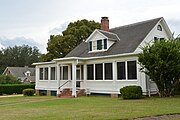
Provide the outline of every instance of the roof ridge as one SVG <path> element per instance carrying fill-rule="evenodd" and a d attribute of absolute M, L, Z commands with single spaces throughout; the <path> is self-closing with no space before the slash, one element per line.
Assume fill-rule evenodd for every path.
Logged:
<path fill-rule="evenodd" d="M 109 34 L 118 35 L 112 32 L 106 31 L 100 29 L 96 29 L 102 32 L 104 32 Z"/>
<path fill-rule="evenodd" d="M 140 22 L 136 22 L 134 23 L 121 26 L 112 28 L 109 30 L 112 30 L 119 29 L 119 28 L 132 26 L 141 24 L 152 21 L 156 20 L 160 19 L 159 20 L 163 18 L 164 17 L 161 17 L 157 18 L 146 20 Z"/>

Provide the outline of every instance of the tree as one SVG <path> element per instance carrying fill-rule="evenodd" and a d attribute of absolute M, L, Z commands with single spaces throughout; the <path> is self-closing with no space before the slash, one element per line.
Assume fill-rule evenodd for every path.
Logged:
<path fill-rule="evenodd" d="M 62 35 L 50 35 L 50 39 L 48 41 L 47 46 L 47 54 L 43 56 L 42 57 L 43 61 L 49 61 L 55 58 L 60 58 L 65 56 L 66 55 L 73 49 L 78 45 L 84 40 L 86 40 L 89 36 L 95 29 L 99 29 L 101 24 L 94 21 L 89 21 L 85 19 L 82 20 L 79 20 L 73 23 L 70 23 L 65 31 L 62 32 Z"/>
<path fill-rule="evenodd" d="M 27 45 L 22 45 L 24 46 L 19 46 L 9 47 L 1 50 L 0 53 L 0 73 L 2 73 L 6 67 L 10 66 L 12 67 L 16 67 L 31 66 L 32 63 L 37 62 L 41 59 L 39 58 L 41 54 L 40 53 L 38 48 L 37 47 L 33 47 L 33 48 Z"/>
<path fill-rule="evenodd" d="M 15 76 L 9 75 L 0 75 L 0 84 L 20 84 L 21 83 Z"/>
<path fill-rule="evenodd" d="M 141 70 L 147 74 L 150 78 L 151 80 L 155 82 L 159 90 L 159 92 L 160 96 L 164 97 L 173 95 L 175 88 L 179 84 L 180 74 L 180 40 L 178 39 L 175 39 L 171 40 L 160 40 L 156 41 L 152 44 L 149 44 L 141 49 L 144 51 L 140 54 L 139 55 L 139 62 L 142 67 Z"/>

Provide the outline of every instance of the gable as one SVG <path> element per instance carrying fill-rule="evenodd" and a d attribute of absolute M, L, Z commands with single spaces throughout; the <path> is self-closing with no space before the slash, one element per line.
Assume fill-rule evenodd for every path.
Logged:
<path fill-rule="evenodd" d="M 101 39 L 103 39 L 108 38 L 99 32 L 97 31 L 99 30 L 95 30 L 87 39 L 86 42 L 93 41 Z"/>
<path fill-rule="evenodd" d="M 155 38 L 160 38 L 171 39 L 172 35 L 172 34 L 165 21 L 163 18 L 161 18 L 149 33 L 145 38 L 136 49 L 134 52 L 137 53 L 141 52 L 141 47 L 143 47 L 149 43 L 154 41 Z M 161 30 L 158 30 L 159 25 L 161 28 Z"/>

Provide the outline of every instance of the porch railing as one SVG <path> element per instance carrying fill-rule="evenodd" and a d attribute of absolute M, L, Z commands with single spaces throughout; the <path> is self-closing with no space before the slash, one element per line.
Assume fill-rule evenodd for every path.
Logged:
<path fill-rule="evenodd" d="M 58 89 L 59 89 L 65 85 L 69 82 L 71 82 L 71 80 L 69 80 L 67 81 L 61 85 Z"/>

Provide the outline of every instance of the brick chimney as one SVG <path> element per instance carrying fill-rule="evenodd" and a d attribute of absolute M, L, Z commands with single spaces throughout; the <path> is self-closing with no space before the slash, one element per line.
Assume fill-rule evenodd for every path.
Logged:
<path fill-rule="evenodd" d="M 101 17 L 101 30 L 108 31 L 109 31 L 109 21 L 108 17 Z"/>

